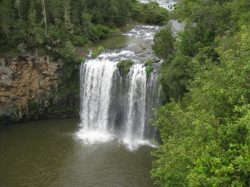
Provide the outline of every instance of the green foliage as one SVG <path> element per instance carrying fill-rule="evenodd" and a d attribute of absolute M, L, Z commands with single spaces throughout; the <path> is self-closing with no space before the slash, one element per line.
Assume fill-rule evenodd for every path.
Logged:
<path fill-rule="evenodd" d="M 92 19 L 94 24 L 103 24 L 111 26 L 121 26 L 125 24 L 130 16 L 130 8 L 132 1 L 133 0 L 101 0 L 103 1 L 97 0 L 87 0 L 87 4 L 89 8 L 92 13 Z"/>
<path fill-rule="evenodd" d="M 93 25 L 91 29 L 91 31 L 90 36 L 92 41 L 98 41 L 105 38 L 110 34 L 112 30 L 108 27 L 103 25 Z"/>
<path fill-rule="evenodd" d="M 95 48 L 94 48 L 92 53 L 92 57 L 95 58 L 101 54 L 101 53 L 105 51 L 105 48 L 103 46 L 99 46 Z"/>
<path fill-rule="evenodd" d="M 130 70 L 130 69 L 134 62 L 131 60 L 123 60 L 119 62 L 118 61 L 117 67 L 120 73 L 123 77 L 126 77 L 128 74 Z"/>
<path fill-rule="evenodd" d="M 22 52 L 29 51 L 29 52 L 38 49 L 57 48 L 59 45 L 64 46 L 66 42 L 70 42 L 75 46 L 83 46 L 89 43 L 98 41 L 108 36 L 116 27 L 124 26 L 130 19 L 132 0 L 64 0 L 42 1 L 38 0 L 16 1 L 2 0 L 0 4 L 0 52 L 2 53 L 17 49 L 19 45 L 22 45 Z"/>
<path fill-rule="evenodd" d="M 2 0 L 0 3 L 0 33 L 6 36 L 10 35 L 12 23 L 14 22 L 14 18 L 15 14 L 14 11 L 14 7 L 11 1 L 7 0 Z"/>
<path fill-rule="evenodd" d="M 75 46 L 85 46 L 88 42 L 88 40 L 86 36 L 76 35 L 72 35 L 70 41 L 71 39 L 72 44 Z"/>
<path fill-rule="evenodd" d="M 146 75 L 148 78 L 153 71 L 155 69 L 151 66 L 146 66 Z"/>
<path fill-rule="evenodd" d="M 250 179 L 250 126 L 250 84 L 250 40 L 249 15 L 249 1 L 241 0 L 218 1 L 214 0 L 203 1 L 193 0 L 184 0 L 177 4 L 173 16 L 185 22 L 186 26 L 184 31 L 178 35 L 178 39 L 173 43 L 174 49 L 171 53 L 166 52 L 167 47 L 163 47 L 168 43 L 172 43 L 172 39 L 156 36 L 154 47 L 155 53 L 165 60 L 161 68 L 160 77 L 166 104 L 158 110 L 155 123 L 159 130 L 161 135 L 162 144 L 158 150 L 154 152 L 155 159 L 152 175 L 159 186 L 250 186 Z"/>
<path fill-rule="evenodd" d="M 160 57 L 160 58 L 167 59 L 171 56 L 174 51 L 174 41 L 175 41 L 172 35 L 172 32 L 170 27 L 166 27 L 162 29 L 155 35 L 153 49 L 156 55 Z"/>
<path fill-rule="evenodd" d="M 148 78 L 153 71 L 154 70 L 153 66 L 153 62 L 152 59 L 148 59 L 145 64 L 146 68 L 146 70 L 145 68 L 147 77 Z"/>
<path fill-rule="evenodd" d="M 216 53 L 220 58 L 220 63 L 214 63 L 212 58 L 207 58 L 203 64 L 198 65 L 198 69 L 188 87 L 189 91 L 179 102 L 171 102 L 161 107 L 157 113 L 156 124 L 159 129 L 161 136 L 162 144 L 158 150 L 154 152 L 155 159 L 152 174 L 158 184 L 162 186 L 250 186 L 250 180 L 250 99 L 250 57 L 250 26 L 242 26 L 241 29 L 232 36 L 228 36 L 220 40 L 216 49 Z M 210 56 L 210 50 L 203 50 L 189 62 L 200 62 L 200 56 Z M 178 62 L 183 69 L 187 69 L 174 58 L 172 61 Z M 229 44 L 225 45 L 226 40 L 230 40 Z"/>
<path fill-rule="evenodd" d="M 250 24 L 245 18 L 250 12 L 246 10 L 250 6 L 248 1 L 243 0 L 239 1 L 234 0 L 226 1 L 221 1 L 211 0 L 205 1 L 191 0 L 193 1 L 183 0 L 177 4 L 172 16 L 176 19 L 182 20 L 186 27 L 183 32 L 179 33 L 177 39 L 174 40 L 171 33 L 171 29 L 167 28 L 162 30 L 156 34 L 154 41 L 153 49 L 156 55 L 165 60 L 161 72 L 161 81 L 164 92 L 165 102 L 172 100 L 170 99 L 180 100 L 188 91 L 189 84 L 193 79 L 197 71 L 203 71 L 204 65 L 207 64 L 215 65 L 220 63 L 220 57 L 216 49 L 218 45 L 230 45 L 230 36 L 239 31 L 241 24 Z M 220 44 L 220 42 L 225 37 L 229 40 Z"/>
<path fill-rule="evenodd" d="M 32 110 L 32 112 L 40 110 L 39 109 L 39 104 L 38 103 L 33 101 L 29 101 L 28 106 L 29 111 L 31 112 Z"/>
<path fill-rule="evenodd" d="M 57 54 L 59 58 L 64 60 L 64 62 L 68 63 L 72 63 L 78 60 L 75 59 L 75 49 L 71 42 L 66 42 L 65 45 L 59 48 L 58 47 L 57 53 L 59 54 Z"/>
<path fill-rule="evenodd" d="M 71 42 L 75 47 L 84 46 L 92 42 L 100 41 L 110 35 L 118 27 L 125 26 L 130 20 L 132 18 L 144 23 L 144 22 L 152 24 L 162 24 L 169 20 L 167 11 L 160 7 L 155 3 L 151 3 L 147 5 L 143 5 L 133 0 L 58 0 L 48 1 L 32 0 L 23 1 L 25 0 L 16 1 L 2 0 L 0 3 L 0 53 L 9 53 L 10 51 L 22 53 L 37 51 L 55 50 L 59 47 L 64 46 L 66 42 Z"/>
<path fill-rule="evenodd" d="M 159 6 L 156 2 L 152 2 L 147 4 L 139 4 L 138 2 L 134 2 L 132 8 L 132 15 L 133 19 L 139 22 L 149 24 L 158 24 L 162 25 L 168 21 L 169 19 L 169 15 L 167 10 Z"/>
<path fill-rule="evenodd" d="M 171 99 L 180 100 L 184 94 L 185 93 L 186 93 L 188 89 L 187 86 L 189 82 L 189 80 L 193 78 L 195 71 L 196 66 L 194 62 L 192 61 L 190 57 L 181 55 L 182 54 L 177 54 L 171 59 L 171 63 L 169 63 L 165 62 L 164 66 L 162 66 L 160 74 L 160 82 L 164 91 L 164 101 L 170 101 Z"/>
<path fill-rule="evenodd" d="M 151 59 L 147 59 L 146 63 L 145 61 L 145 66 L 152 66 L 153 64 L 153 60 Z"/>

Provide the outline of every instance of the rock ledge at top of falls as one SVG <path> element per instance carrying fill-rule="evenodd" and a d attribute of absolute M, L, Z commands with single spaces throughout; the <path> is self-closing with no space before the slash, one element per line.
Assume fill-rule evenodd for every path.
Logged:
<path fill-rule="evenodd" d="M 60 72 L 61 66 L 59 63 L 51 62 L 49 56 L 30 56 L 19 56 L 15 58 L 0 58 L 0 124 L 2 124 L 7 121 L 7 122 L 18 121 L 23 119 L 38 118 L 33 116 L 38 115 L 37 113 L 41 112 L 50 105 L 50 100 L 54 100 L 58 92 L 58 88 L 60 76 Z M 34 113 L 30 112 L 35 109 L 37 111 Z"/>

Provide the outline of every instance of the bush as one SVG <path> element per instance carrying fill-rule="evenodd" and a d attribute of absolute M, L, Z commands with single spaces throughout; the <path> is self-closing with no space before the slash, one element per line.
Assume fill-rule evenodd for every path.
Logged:
<path fill-rule="evenodd" d="M 91 29 L 90 37 L 92 41 L 100 41 L 100 40 L 105 38 L 112 32 L 110 28 L 106 26 L 98 24 L 99 25 L 93 25 Z"/>
<path fill-rule="evenodd" d="M 172 32 L 170 27 L 165 27 L 156 34 L 154 39 L 154 43 L 152 47 L 156 55 L 161 58 L 166 59 L 170 57 L 174 51 L 174 44 L 175 40 L 172 35 Z"/>
<path fill-rule="evenodd" d="M 163 67 L 161 68 L 160 77 L 160 82 L 161 82 L 164 95 L 165 99 L 163 100 L 168 101 L 171 99 L 180 100 L 182 97 L 187 91 L 188 84 L 191 79 L 193 78 L 195 70 L 195 65 L 192 61 L 190 57 L 181 55 L 177 55 L 169 62 L 165 63 Z"/>
<path fill-rule="evenodd" d="M 163 25 L 165 23 L 169 20 L 169 15 L 167 10 L 159 6 L 158 3 L 154 2 L 150 2 L 152 3 L 144 4 L 134 3 L 132 10 L 132 15 L 133 19 L 139 22 L 149 24 Z"/>
<path fill-rule="evenodd" d="M 92 56 L 90 57 L 95 58 L 98 56 L 103 52 L 105 51 L 105 48 L 102 46 L 98 46 L 98 47 L 93 49 Z"/>
<path fill-rule="evenodd" d="M 146 71 L 147 79 L 153 71 L 154 70 L 153 66 L 153 62 L 152 59 L 148 59 L 145 64 L 146 67 Z"/>
<path fill-rule="evenodd" d="M 123 60 L 121 61 L 117 64 L 117 66 L 119 71 L 122 76 L 127 76 L 129 72 L 132 65 L 133 65 L 133 61 L 131 60 Z"/>
<path fill-rule="evenodd" d="M 155 69 L 151 66 L 147 66 L 146 69 L 146 71 L 147 79 L 153 71 Z"/>
<path fill-rule="evenodd" d="M 39 109 L 39 103 L 38 103 L 34 101 L 29 101 L 28 104 L 29 111 L 38 111 Z"/>
<path fill-rule="evenodd" d="M 88 43 L 88 39 L 84 36 L 78 35 L 72 35 L 71 37 L 71 41 L 73 45 L 78 46 L 83 46 Z"/>
<path fill-rule="evenodd" d="M 191 74 L 192 81 L 188 83 L 188 92 L 178 101 L 173 101 L 160 108 L 157 113 L 155 123 L 160 132 L 162 143 L 158 150 L 154 152 L 154 167 L 151 174 L 160 186 L 239 186 L 244 187 L 250 184 L 250 126 L 250 76 L 249 78 L 250 66 L 249 60 L 250 52 L 250 39 L 249 34 L 250 28 L 244 26 L 240 32 L 234 34 L 234 36 L 227 36 L 223 40 L 235 40 L 225 48 L 220 44 L 216 51 L 220 58 L 220 64 L 205 63 L 203 66 L 199 66 L 199 70 L 193 75 L 192 70 L 192 57 L 180 55 L 174 57 L 171 63 L 168 63 L 162 75 L 165 83 L 173 90 L 173 96 L 177 95 L 175 91 L 183 90 L 180 86 L 185 86 Z M 206 54 L 210 56 L 210 50 L 203 50 L 202 55 Z"/>

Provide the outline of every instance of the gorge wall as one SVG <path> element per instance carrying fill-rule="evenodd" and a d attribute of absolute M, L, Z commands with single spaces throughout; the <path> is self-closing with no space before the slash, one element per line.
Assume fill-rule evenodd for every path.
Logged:
<path fill-rule="evenodd" d="M 79 102 L 77 96 L 72 97 L 70 94 L 61 94 L 66 87 L 61 83 L 62 71 L 62 63 L 58 62 L 52 62 L 48 56 L 36 56 L 29 55 L 25 56 L 20 56 L 13 58 L 0 58 L 0 126 L 10 123 L 29 120 L 51 118 L 73 117 L 78 115 L 78 108 Z"/>

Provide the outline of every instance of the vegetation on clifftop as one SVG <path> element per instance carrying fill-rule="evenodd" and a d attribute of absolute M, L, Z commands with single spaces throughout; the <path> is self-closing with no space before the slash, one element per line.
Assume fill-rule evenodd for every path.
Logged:
<path fill-rule="evenodd" d="M 154 2 L 149 2 L 151 3 L 144 4 L 134 3 L 132 7 L 132 18 L 137 21 L 143 23 L 157 25 L 157 24 L 162 25 L 166 23 L 169 19 L 169 15 L 165 8 L 159 7 L 158 3 Z"/>
<path fill-rule="evenodd" d="M 130 70 L 130 69 L 132 66 L 134 62 L 131 60 L 123 60 L 119 62 L 118 61 L 117 67 L 120 73 L 123 77 L 126 77 L 128 74 Z"/>
<path fill-rule="evenodd" d="M 175 7 L 174 16 L 186 24 L 185 30 L 179 34 L 179 38 L 174 43 L 174 50 L 167 50 L 164 44 L 174 41 L 168 32 L 161 32 L 155 36 L 155 52 L 165 59 L 161 69 L 161 82 L 166 103 L 158 110 L 155 123 L 159 130 L 161 135 L 162 144 L 154 154 L 155 159 L 152 174 L 156 182 L 162 186 L 250 186 L 250 180 L 250 56 L 250 27 L 249 20 L 250 0 L 233 0 L 225 1 L 209 0 L 205 1 L 193 0 L 183 0 Z"/>

